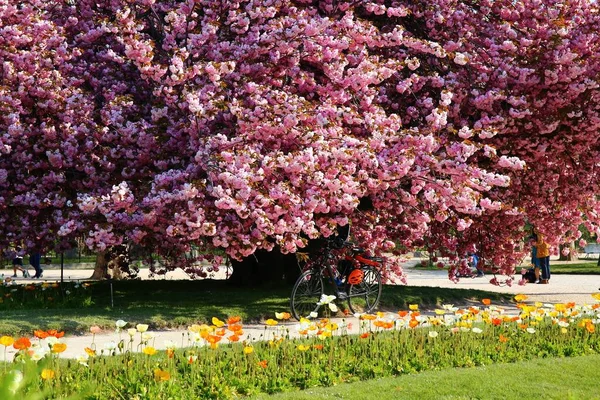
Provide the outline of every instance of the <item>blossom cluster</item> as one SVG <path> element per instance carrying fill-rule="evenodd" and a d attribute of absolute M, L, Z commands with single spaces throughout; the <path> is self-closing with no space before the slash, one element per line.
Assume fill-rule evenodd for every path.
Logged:
<path fill-rule="evenodd" d="M 597 176 L 600 104 L 592 100 L 598 96 L 600 14 L 596 3 L 584 0 L 545 2 L 535 0 L 462 2 L 450 1 L 343 2 L 274 0 L 108 1 L 51 2 L 36 0 L 16 2 L 0 1 L 0 72 L 0 245 L 21 242 L 30 247 L 68 246 L 73 238 L 84 235 L 88 246 L 100 251 L 129 241 L 174 258 L 194 245 L 208 251 L 220 248 L 236 260 L 276 246 L 284 253 L 296 252 L 314 238 L 331 235 L 337 226 L 351 223 L 362 246 L 378 253 L 398 246 L 397 253 L 424 246 L 456 256 L 475 246 L 485 261 L 511 272 L 523 249 L 515 250 L 527 221 L 539 226 L 551 244 L 576 239 L 581 222 L 597 233 L 600 216 Z M 366 198 L 375 208 L 366 214 L 358 207 Z"/>

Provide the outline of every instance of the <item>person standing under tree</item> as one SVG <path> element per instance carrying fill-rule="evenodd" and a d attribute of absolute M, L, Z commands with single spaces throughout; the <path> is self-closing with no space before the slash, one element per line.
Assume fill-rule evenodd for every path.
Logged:
<path fill-rule="evenodd" d="M 536 231 L 537 238 L 535 248 L 536 246 L 536 254 L 541 274 L 538 284 L 548 284 L 550 277 L 550 269 L 549 260 L 550 258 L 549 245 L 546 243 L 542 234 Z"/>
<path fill-rule="evenodd" d="M 539 283 L 540 277 L 540 261 L 537 257 L 537 250 L 536 246 L 537 240 L 537 236 L 534 232 L 530 237 L 531 253 L 531 264 L 533 265 L 533 269 L 535 277 L 535 283 Z"/>

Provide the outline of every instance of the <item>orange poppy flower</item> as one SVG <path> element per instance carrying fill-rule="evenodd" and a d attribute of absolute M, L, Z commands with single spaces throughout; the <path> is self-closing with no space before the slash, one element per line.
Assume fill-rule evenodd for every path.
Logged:
<path fill-rule="evenodd" d="M 416 318 L 416 317 L 421 315 L 421 313 L 417 311 L 413 312 L 412 311 L 410 315 L 411 317 L 412 318 Z"/>
<path fill-rule="evenodd" d="M 319 344 L 315 344 L 317 345 L 313 345 L 313 348 L 317 350 L 323 350 L 324 346 L 325 345 Z"/>
<path fill-rule="evenodd" d="M 284 312 L 280 313 L 276 312 L 275 315 L 277 319 L 283 320 L 287 320 L 291 318 L 291 314 L 287 312 Z"/>
<path fill-rule="evenodd" d="M 491 304 L 491 300 L 489 298 L 485 298 L 481 300 L 484 305 L 489 306 Z"/>
<path fill-rule="evenodd" d="M 52 336 L 56 338 L 62 338 L 64 335 L 64 331 L 60 331 L 60 332 L 56 330 L 52 329 L 53 330 L 49 330 L 46 332 L 48 336 Z"/>
<path fill-rule="evenodd" d="M 65 351 L 67 347 L 68 346 L 64 343 L 55 343 L 52 347 L 51 351 L 53 352 L 51 353 L 61 353 Z"/>
<path fill-rule="evenodd" d="M 48 337 L 49 336 L 47 332 L 43 330 L 34 330 L 34 336 L 40 339 L 44 339 Z"/>
<path fill-rule="evenodd" d="M 360 338 L 365 339 L 369 337 L 371 335 L 367 332 L 366 332 L 362 334 L 361 333 Z"/>
<path fill-rule="evenodd" d="M 398 315 L 402 318 L 403 318 L 408 315 L 408 311 L 398 311 Z"/>
<path fill-rule="evenodd" d="M 168 358 L 171 359 L 175 356 L 174 355 L 175 351 L 174 350 L 170 348 L 171 349 L 166 349 L 166 353 Z"/>
<path fill-rule="evenodd" d="M 502 323 L 502 319 L 498 318 L 493 318 L 492 321 L 491 321 L 494 326 L 500 326 Z"/>
<path fill-rule="evenodd" d="M 266 369 L 268 365 L 267 360 L 263 360 L 258 362 L 258 365 L 264 369 Z"/>
<path fill-rule="evenodd" d="M 229 336 L 228 339 L 231 342 L 238 342 L 240 339 L 240 337 L 234 334 L 234 335 Z"/>
<path fill-rule="evenodd" d="M 90 357 L 92 357 L 96 356 L 96 351 L 88 347 L 85 347 L 84 350 Z"/>
<path fill-rule="evenodd" d="M 211 344 L 211 345 L 214 344 L 218 343 L 222 338 L 221 336 L 213 335 L 208 335 L 207 339 L 206 337 L 207 342 Z"/>
<path fill-rule="evenodd" d="M 242 326 L 239 324 L 229 324 L 227 328 L 230 331 L 234 332 L 242 330 Z"/>
<path fill-rule="evenodd" d="M 215 334 L 222 337 L 223 336 L 225 336 L 226 332 L 227 331 L 223 328 L 224 329 L 220 329 L 216 331 L 215 330 Z"/>
<path fill-rule="evenodd" d="M 595 332 L 595 328 L 593 324 L 590 322 L 588 323 L 587 323 L 585 327 L 586 329 L 589 333 L 593 333 Z"/>
<path fill-rule="evenodd" d="M 367 320 L 375 320 L 377 319 L 376 315 L 368 314 L 363 314 L 365 315 L 361 315 L 360 319 Z"/>
<path fill-rule="evenodd" d="M 31 343 L 29 339 L 25 337 L 22 337 L 18 339 L 13 343 L 13 347 L 18 350 L 25 350 L 31 347 L 32 344 Z"/>
<path fill-rule="evenodd" d="M 502 343 L 506 343 L 508 341 L 508 337 L 505 336 L 501 334 L 500 333 L 499 340 Z"/>
<path fill-rule="evenodd" d="M 231 316 L 233 317 L 229 317 L 227 321 L 228 325 L 231 325 L 236 324 L 241 321 L 241 317 L 237 316 Z"/>
<path fill-rule="evenodd" d="M 411 319 L 409 323 L 409 327 L 412 328 L 414 328 L 418 326 L 419 324 L 419 322 L 415 319 Z"/>
<path fill-rule="evenodd" d="M 167 371 L 156 368 L 153 372 L 154 372 L 154 377 L 156 381 L 168 381 L 171 377 L 170 373 Z"/>

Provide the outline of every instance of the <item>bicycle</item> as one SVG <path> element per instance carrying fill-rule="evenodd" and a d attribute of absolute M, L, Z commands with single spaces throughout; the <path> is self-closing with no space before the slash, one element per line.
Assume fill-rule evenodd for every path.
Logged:
<path fill-rule="evenodd" d="M 348 306 L 352 313 L 369 313 L 373 311 L 380 300 L 382 288 L 382 280 L 380 270 L 384 265 L 383 259 L 367 256 L 361 249 L 354 247 L 353 243 L 327 239 L 326 244 L 320 254 L 313 261 L 309 261 L 309 265 L 296 281 L 292 290 L 290 302 L 290 308 L 294 317 L 298 320 L 302 317 L 307 317 L 314 312 L 318 312 L 319 307 L 318 303 L 325 292 L 324 281 L 329 282 L 337 299 L 348 302 Z M 343 259 L 349 262 L 345 271 L 340 272 L 338 266 L 342 259 L 341 254 Z"/>

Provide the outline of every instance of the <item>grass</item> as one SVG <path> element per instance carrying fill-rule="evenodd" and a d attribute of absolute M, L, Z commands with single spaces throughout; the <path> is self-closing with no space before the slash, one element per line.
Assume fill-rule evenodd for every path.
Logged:
<path fill-rule="evenodd" d="M 438 371 L 428 371 L 413 375 L 379 379 L 340 385 L 328 388 L 319 388 L 273 395 L 259 395 L 255 400 L 349 399 L 356 400 L 376 398 L 380 400 L 394 399 L 487 399 L 510 400 L 535 399 L 600 399 L 600 354 L 569 358 L 538 359 L 510 364 L 493 364 L 488 366 L 464 369 L 449 369 Z"/>
<path fill-rule="evenodd" d="M 567 274 L 590 275 L 600 275 L 600 268 L 597 260 L 590 260 L 580 259 L 578 263 L 571 262 L 557 261 L 553 260 L 550 262 L 550 266 L 552 274 Z M 432 265 L 427 265 L 423 266 L 420 264 L 416 264 L 413 268 L 420 270 L 427 270 L 431 271 L 436 270 L 445 270 L 448 268 L 438 268 L 435 263 Z M 525 264 L 517 268 L 517 274 L 520 270 L 520 268 L 526 268 L 530 267 L 528 259 Z"/>
<path fill-rule="evenodd" d="M 93 283 L 88 288 L 81 305 L 64 308 L 47 303 L 36 303 L 35 307 L 27 303 L 10 305 L 6 301 L 0 305 L 0 334 L 22 334 L 40 328 L 65 330 L 69 334 L 85 332 L 93 325 L 112 329 L 117 319 L 140 323 L 149 323 L 152 329 L 159 329 L 179 327 L 202 321 L 207 321 L 214 316 L 220 317 L 239 315 L 247 322 L 253 322 L 272 317 L 275 312 L 289 311 L 289 297 L 292 289 L 288 286 L 252 288 L 238 288 L 230 286 L 224 281 L 144 281 L 135 280 L 113 282 L 113 307 L 111 307 L 110 286 L 108 282 Z M 478 301 L 483 298 L 490 298 L 495 304 L 510 303 L 512 295 L 476 290 L 452 289 L 410 286 L 389 286 L 385 285 L 381 300 L 381 308 L 394 311 L 407 308 L 409 304 L 420 304 L 423 309 L 444 303 L 465 304 Z M 54 289 L 59 294 L 54 297 L 60 297 L 60 289 Z M 24 298 L 15 293 L 15 298 Z"/>
<path fill-rule="evenodd" d="M 588 261 L 578 260 L 581 262 L 575 263 L 563 263 L 559 261 L 551 262 L 550 266 L 552 274 L 569 274 L 592 275 L 600 275 L 600 268 L 597 264 L 597 260 Z"/>

